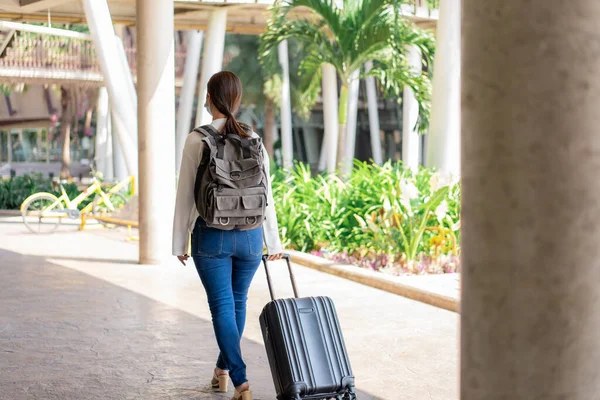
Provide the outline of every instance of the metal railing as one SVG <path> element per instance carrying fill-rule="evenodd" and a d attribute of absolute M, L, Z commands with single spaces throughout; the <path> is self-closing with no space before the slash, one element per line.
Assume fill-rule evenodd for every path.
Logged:
<path fill-rule="evenodd" d="M 64 80 L 85 81 L 89 84 L 101 84 L 103 80 L 94 44 L 91 39 L 55 36 L 46 34 L 13 30 L 0 34 L 0 79 L 5 80 L 28 81 L 37 79 L 48 80 Z M 177 78 L 183 77 L 185 61 L 185 46 L 177 46 L 175 53 L 175 72 Z M 136 49 L 128 46 L 125 51 L 129 66 L 135 78 L 137 68 Z"/>
<path fill-rule="evenodd" d="M 74 38 L 56 37 L 27 32 L 13 32 L 12 37 L 8 36 L 4 39 L 10 42 L 0 56 L 0 67 L 34 69 L 53 69 L 69 71 L 81 71 L 100 72 L 93 43 L 88 40 Z"/>

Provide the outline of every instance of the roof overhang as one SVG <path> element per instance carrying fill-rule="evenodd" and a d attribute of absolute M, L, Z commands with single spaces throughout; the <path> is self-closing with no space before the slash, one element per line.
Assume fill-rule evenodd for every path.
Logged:
<path fill-rule="evenodd" d="M 209 0 L 202 1 L 194 0 L 175 0 L 174 5 L 175 25 L 176 29 L 183 30 L 190 29 L 205 30 L 207 26 L 212 11 L 219 8 L 228 10 L 227 30 L 232 33 L 259 34 L 264 31 L 270 14 L 269 9 L 273 5 L 273 0 Z M 28 22 L 47 22 L 49 18 L 52 23 L 66 23 L 71 24 L 86 23 L 84 9 L 81 1 L 67 0 L 0 0 L 0 19 Z M 430 29 L 435 27 L 438 14 L 437 10 L 431 10 L 425 6 L 425 0 L 414 0 L 414 4 L 407 4 L 403 6 L 403 14 L 414 21 L 417 25 Z M 136 24 L 136 0 L 107 0 L 114 23 L 132 26 Z M 309 15 L 307 11 L 298 11 L 294 14 L 298 16 Z"/>

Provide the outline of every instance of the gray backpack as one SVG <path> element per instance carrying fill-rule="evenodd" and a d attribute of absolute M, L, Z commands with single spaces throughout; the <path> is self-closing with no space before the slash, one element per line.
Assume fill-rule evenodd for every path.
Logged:
<path fill-rule="evenodd" d="M 209 227 L 225 230 L 237 229 L 242 230 L 247 230 L 260 227 L 264 221 L 267 202 L 267 177 L 265 171 L 261 138 L 243 138 L 236 134 L 228 133 L 221 134 L 211 125 L 206 125 L 193 130 L 204 136 L 203 141 L 204 147 L 201 162 L 198 168 L 195 183 L 195 195 L 196 207 L 200 215 Z M 250 132 L 250 127 L 244 126 Z"/>

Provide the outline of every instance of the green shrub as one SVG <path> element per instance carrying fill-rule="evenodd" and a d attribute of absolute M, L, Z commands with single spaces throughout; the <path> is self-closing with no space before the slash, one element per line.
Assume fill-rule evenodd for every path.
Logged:
<path fill-rule="evenodd" d="M 53 187 L 50 179 L 42 177 L 42 174 L 34 174 L 30 175 L 19 176 L 8 179 L 0 179 L 0 209 L 11 210 L 18 210 L 25 199 L 31 195 L 40 192 L 47 192 L 59 197 L 61 194 L 59 187 Z M 68 183 L 63 185 L 70 199 L 73 199 L 82 192 L 75 183 Z M 86 206 L 93 200 L 93 196 L 91 196 L 78 205 L 80 209 Z"/>
<path fill-rule="evenodd" d="M 299 164 L 290 172 L 276 171 L 273 182 L 273 189 L 282 239 L 287 247 L 305 251 L 325 251 L 357 260 L 371 260 L 374 269 L 397 265 L 409 271 L 420 270 L 418 264 L 425 260 L 435 260 L 458 256 L 459 242 L 460 185 L 442 181 L 443 177 L 431 170 L 423 168 L 414 173 L 399 163 L 389 162 L 381 166 L 356 161 L 351 179 L 343 181 L 333 175 L 318 175 L 313 177 L 307 165 Z"/>

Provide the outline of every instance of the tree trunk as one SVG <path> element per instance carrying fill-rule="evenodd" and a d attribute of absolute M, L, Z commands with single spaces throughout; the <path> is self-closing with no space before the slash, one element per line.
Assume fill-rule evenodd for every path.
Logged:
<path fill-rule="evenodd" d="M 340 95 L 338 109 L 338 136 L 337 159 L 337 167 L 343 170 L 343 167 L 345 163 L 345 152 L 346 130 L 347 113 L 348 105 L 348 87 L 347 83 L 342 83 L 340 91 Z"/>
<path fill-rule="evenodd" d="M 264 136 L 264 144 L 269 157 L 274 158 L 274 140 L 273 133 L 275 126 L 275 109 L 273 100 L 267 96 L 265 98 L 265 113 Z"/>
<path fill-rule="evenodd" d="M 71 133 L 72 111 L 70 95 L 71 97 L 70 89 L 61 86 L 61 105 L 62 109 L 61 120 L 61 126 L 62 154 L 61 156 L 62 166 L 60 174 L 61 179 L 67 179 L 71 177 L 70 170 L 71 161 L 70 152 L 70 137 Z"/>
<path fill-rule="evenodd" d="M 345 176 L 350 177 L 352 173 L 355 157 L 356 141 L 358 105 L 360 86 L 360 69 L 356 69 L 350 76 L 350 80 L 348 90 L 347 110 L 346 129 L 344 156 L 343 172 Z"/>
<path fill-rule="evenodd" d="M 93 112 L 93 108 L 91 107 L 89 107 L 86 111 L 86 115 L 84 123 L 84 134 L 85 134 L 90 131 L 91 127 L 92 117 Z"/>

